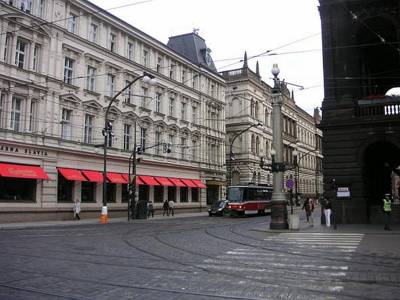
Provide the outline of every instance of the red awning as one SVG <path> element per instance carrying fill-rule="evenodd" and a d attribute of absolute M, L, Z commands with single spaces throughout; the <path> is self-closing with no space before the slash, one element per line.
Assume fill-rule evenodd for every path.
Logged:
<path fill-rule="evenodd" d="M 186 187 L 186 186 L 180 179 L 174 178 L 169 178 L 169 179 L 175 186 L 180 187 Z"/>
<path fill-rule="evenodd" d="M 82 170 L 82 172 L 85 176 L 90 182 L 97 182 L 102 183 L 103 181 L 103 173 L 96 171 Z"/>
<path fill-rule="evenodd" d="M 192 182 L 198 186 L 196 187 L 202 188 L 206 188 L 206 187 L 201 180 L 195 179 L 191 179 Z"/>
<path fill-rule="evenodd" d="M 122 175 L 122 174 L 117 173 L 107 172 L 107 178 L 111 183 L 120 184 L 127 184 L 128 182 Z"/>
<path fill-rule="evenodd" d="M 163 186 L 174 186 L 174 185 L 168 178 L 164 177 L 153 177 Z"/>
<path fill-rule="evenodd" d="M 10 164 L 4 163 L 0 163 L 0 175 L 4 177 L 20 178 L 31 179 L 41 179 L 50 180 L 49 176 L 46 174 L 42 168 L 37 166 L 23 165 Z"/>
<path fill-rule="evenodd" d="M 75 169 L 61 168 L 57 168 L 58 170 L 65 179 L 73 181 L 87 181 L 87 180 L 82 174 L 80 170 Z"/>
<path fill-rule="evenodd" d="M 140 180 L 139 176 L 136 176 L 136 185 L 143 185 L 144 183 Z M 129 181 L 129 175 L 127 174 L 121 174 L 121 176 L 125 179 L 126 179 L 127 184 Z"/>
<path fill-rule="evenodd" d="M 189 179 L 179 179 L 187 186 L 193 188 L 197 188 L 198 186 Z"/>
<path fill-rule="evenodd" d="M 146 176 L 142 175 L 137 177 L 140 179 L 143 183 L 144 181 L 144 184 L 152 186 L 156 186 L 161 185 L 153 178 L 155 177 L 150 176 Z"/>

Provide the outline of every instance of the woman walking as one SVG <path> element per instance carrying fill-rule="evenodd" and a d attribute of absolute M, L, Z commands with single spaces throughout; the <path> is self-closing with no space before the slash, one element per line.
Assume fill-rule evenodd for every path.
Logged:
<path fill-rule="evenodd" d="M 76 198 L 74 203 L 73 206 L 74 216 L 73 218 L 75 219 L 80 220 L 80 210 L 81 212 L 80 200 Z"/>

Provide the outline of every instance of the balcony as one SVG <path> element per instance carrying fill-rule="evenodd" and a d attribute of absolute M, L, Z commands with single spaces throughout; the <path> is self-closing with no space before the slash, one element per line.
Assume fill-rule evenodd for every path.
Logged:
<path fill-rule="evenodd" d="M 387 119 L 392 117 L 397 119 L 400 114 L 400 97 L 370 97 L 372 98 L 358 100 L 355 106 L 355 116 L 363 118 L 383 118 Z"/>

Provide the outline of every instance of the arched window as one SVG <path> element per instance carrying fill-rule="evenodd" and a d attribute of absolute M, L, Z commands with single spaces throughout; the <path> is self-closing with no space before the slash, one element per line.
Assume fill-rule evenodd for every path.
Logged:
<path fill-rule="evenodd" d="M 253 134 L 251 137 L 251 153 L 254 154 L 255 154 L 255 150 L 256 144 L 255 137 Z"/>
<path fill-rule="evenodd" d="M 259 103 L 260 102 L 256 101 L 255 106 L 255 116 L 253 116 L 257 119 L 259 119 Z"/>
<path fill-rule="evenodd" d="M 264 116 L 265 118 L 264 122 L 266 126 L 270 126 L 270 120 L 269 122 L 270 118 L 270 115 L 267 107 L 265 110 L 265 116 Z"/>
<path fill-rule="evenodd" d="M 260 149 L 260 140 L 258 136 L 256 138 L 256 154 L 259 155 Z"/>
<path fill-rule="evenodd" d="M 251 117 L 255 117 L 255 104 L 253 99 L 251 99 Z"/>
<path fill-rule="evenodd" d="M 232 174 L 232 185 L 236 185 L 240 184 L 240 173 L 238 171 L 234 171 Z"/>

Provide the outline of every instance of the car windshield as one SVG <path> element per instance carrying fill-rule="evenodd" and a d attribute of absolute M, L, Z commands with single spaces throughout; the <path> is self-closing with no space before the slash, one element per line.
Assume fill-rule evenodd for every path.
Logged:
<path fill-rule="evenodd" d="M 229 202 L 238 202 L 238 203 L 242 202 L 243 194 L 243 189 L 242 189 L 238 187 L 230 187 L 228 190 L 228 194 L 227 198 Z"/>
<path fill-rule="evenodd" d="M 225 205 L 225 201 L 218 201 L 217 204 L 218 209 L 219 208 L 223 208 Z"/>

